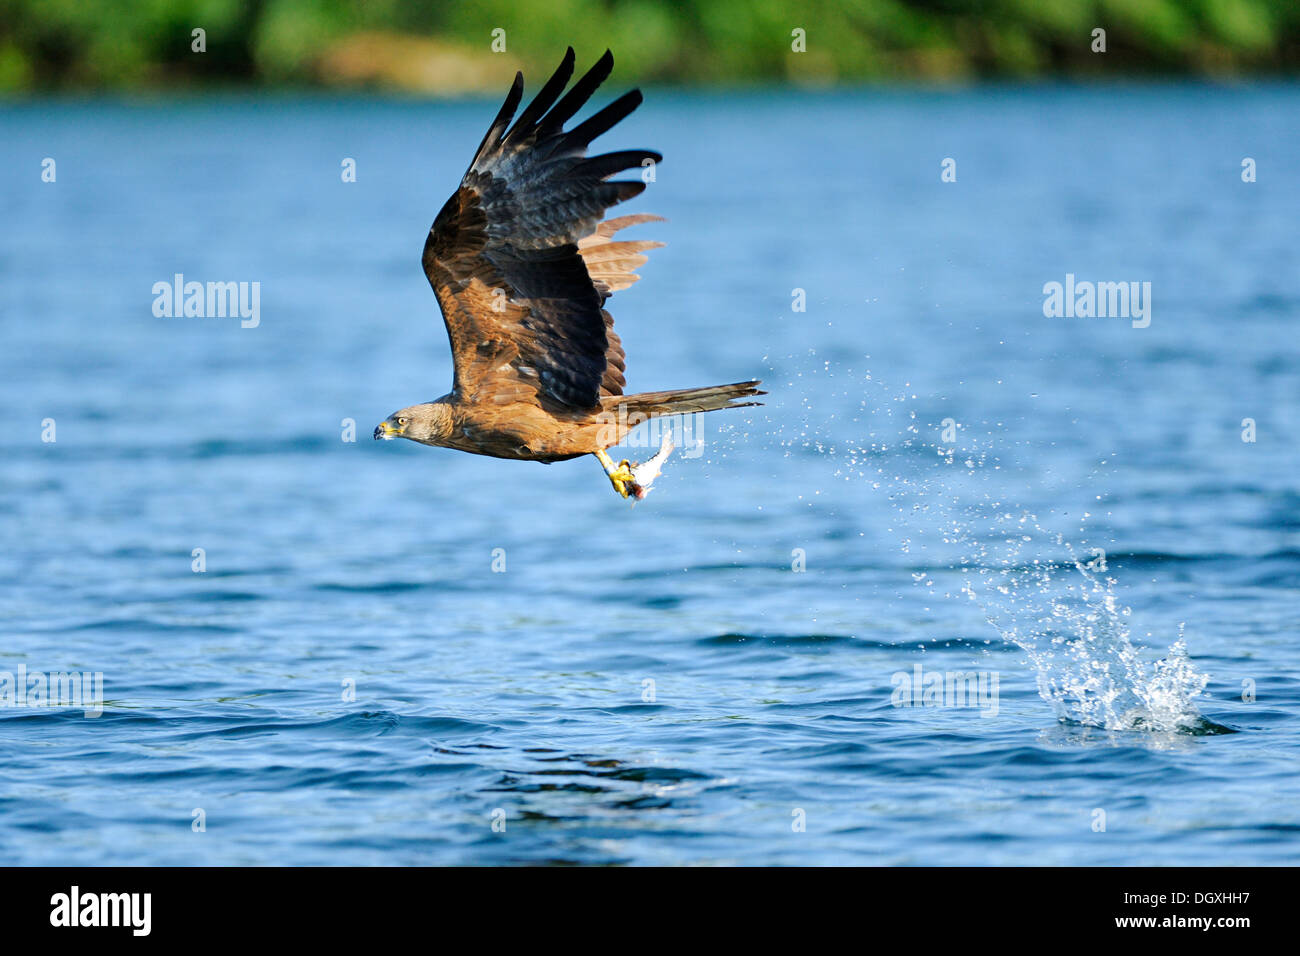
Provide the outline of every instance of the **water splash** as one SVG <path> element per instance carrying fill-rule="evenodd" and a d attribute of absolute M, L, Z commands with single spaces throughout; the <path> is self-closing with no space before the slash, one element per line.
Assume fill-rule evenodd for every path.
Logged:
<path fill-rule="evenodd" d="M 1115 593 L 1117 578 L 1107 573 L 1104 552 L 1085 562 L 1060 535 L 1050 536 L 1034 522 L 1035 535 L 1021 535 L 1020 543 L 1041 544 L 1048 542 L 1070 554 L 1069 563 L 1034 558 L 1026 565 L 965 566 L 965 593 L 979 604 L 989 622 L 1026 653 L 1036 673 L 1039 692 L 1063 722 L 1119 730 L 1196 734 L 1224 732 L 1201 716 L 1196 706 L 1210 678 L 1189 661 L 1182 623 L 1177 638 L 1164 658 L 1149 664 L 1132 641 L 1129 624 L 1130 608 L 1121 605 Z"/>
<path fill-rule="evenodd" d="M 1197 735 L 1233 732 L 1202 717 L 1196 705 L 1210 679 L 1189 660 L 1182 627 L 1165 657 L 1150 663 L 1132 640 L 1128 622 L 1132 611 L 1119 601 L 1104 549 L 1088 547 L 1088 512 L 1051 511 L 1049 522 L 1070 521 L 1070 535 L 1045 527 L 1037 515 L 1006 502 L 1005 485 L 1023 486 L 1025 469 L 994 454 L 1007 441 L 1002 422 L 965 427 L 958 440 L 952 419 L 931 423 L 921 420 L 905 391 L 882 401 L 867 399 L 861 404 L 869 429 L 866 443 L 841 448 L 839 475 L 847 469 L 886 493 L 896 512 L 896 530 L 904 553 L 928 556 L 927 569 L 912 578 L 930 589 L 949 567 L 960 575 L 955 594 L 972 601 L 1003 638 L 1024 650 L 1036 673 L 1039 692 L 1063 723 L 1123 731 Z M 921 426 L 944 436 L 938 444 L 923 440 Z M 1103 477 L 1095 470 L 1087 479 L 1090 485 Z"/>

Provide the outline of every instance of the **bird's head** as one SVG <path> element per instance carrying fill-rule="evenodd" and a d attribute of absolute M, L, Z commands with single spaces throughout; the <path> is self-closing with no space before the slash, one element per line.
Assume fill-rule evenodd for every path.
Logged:
<path fill-rule="evenodd" d="M 390 440 L 394 438 L 405 438 L 428 445 L 443 445 L 452 435 L 452 420 L 450 406 L 443 402 L 439 401 L 407 407 L 393 413 L 376 427 L 373 434 L 374 439 Z"/>

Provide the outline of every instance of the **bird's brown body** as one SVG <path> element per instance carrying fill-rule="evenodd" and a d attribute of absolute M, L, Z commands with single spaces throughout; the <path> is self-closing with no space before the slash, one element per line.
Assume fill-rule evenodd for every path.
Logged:
<path fill-rule="evenodd" d="M 551 462 L 595 453 L 621 495 L 644 493 L 626 462 L 616 468 L 605 453 L 637 425 L 652 418 L 755 404 L 738 400 L 757 395 L 757 382 L 625 395 L 625 355 L 605 303 L 613 293 L 637 281 L 636 270 L 660 241 L 614 239 L 620 229 L 660 219 L 645 213 L 601 221 L 607 208 L 643 192 L 645 180 L 609 181 L 619 171 L 652 167 L 663 158 L 651 150 L 630 150 L 587 157 L 586 145 L 633 111 L 642 100 L 639 91 L 629 92 L 570 130 L 563 128 L 613 69 L 609 52 L 561 98 L 574 69 L 571 48 L 557 71 L 511 126 L 523 93 L 520 74 L 460 184 L 436 218 L 424 246 L 423 267 L 442 309 L 452 349 L 454 369 L 453 391 L 437 401 L 401 409 L 374 430 L 376 439 L 397 437 L 492 457 Z"/>
<path fill-rule="evenodd" d="M 577 410 L 521 400 L 502 407 L 458 401 L 453 394 L 403 412 L 428 418 L 427 428 L 413 430 L 418 434 L 428 434 L 430 438 L 414 437 L 417 442 L 497 458 L 554 462 L 596 453 L 619 444 L 633 428 L 653 418 L 734 407 L 733 399 L 755 394 L 756 381 L 696 389 L 604 396 L 597 410 Z"/>

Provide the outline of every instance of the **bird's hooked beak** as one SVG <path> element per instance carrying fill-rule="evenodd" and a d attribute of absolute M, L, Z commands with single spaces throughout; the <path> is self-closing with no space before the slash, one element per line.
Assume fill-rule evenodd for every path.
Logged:
<path fill-rule="evenodd" d="M 390 421 L 386 420 L 377 425 L 372 436 L 376 440 L 382 439 L 389 440 L 400 434 L 400 430 L 394 427 Z"/>

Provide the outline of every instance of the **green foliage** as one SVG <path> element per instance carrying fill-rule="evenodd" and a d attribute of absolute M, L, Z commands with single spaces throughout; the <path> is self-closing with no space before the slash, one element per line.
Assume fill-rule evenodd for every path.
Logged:
<path fill-rule="evenodd" d="M 39 88 L 116 88 L 212 82 L 290 84 L 328 83 L 328 53 L 357 34 L 368 34 L 370 55 L 382 60 L 386 37 L 408 57 L 455 50 L 456 56 L 490 58 L 492 30 L 505 29 L 509 62 L 544 72 L 570 43 L 587 59 L 607 47 L 615 50 L 623 78 L 679 82 L 852 82 L 870 79 L 1195 72 L 1293 72 L 1300 62 L 1300 2 L 1291 0 L 799 0 L 471 0 L 0 0 L 0 91 Z M 1099 26 L 1107 31 L 1107 53 L 1091 52 L 1091 31 Z M 207 51 L 192 52 L 190 36 L 196 27 L 206 31 Z M 794 29 L 806 31 L 807 52 L 791 51 Z"/>

